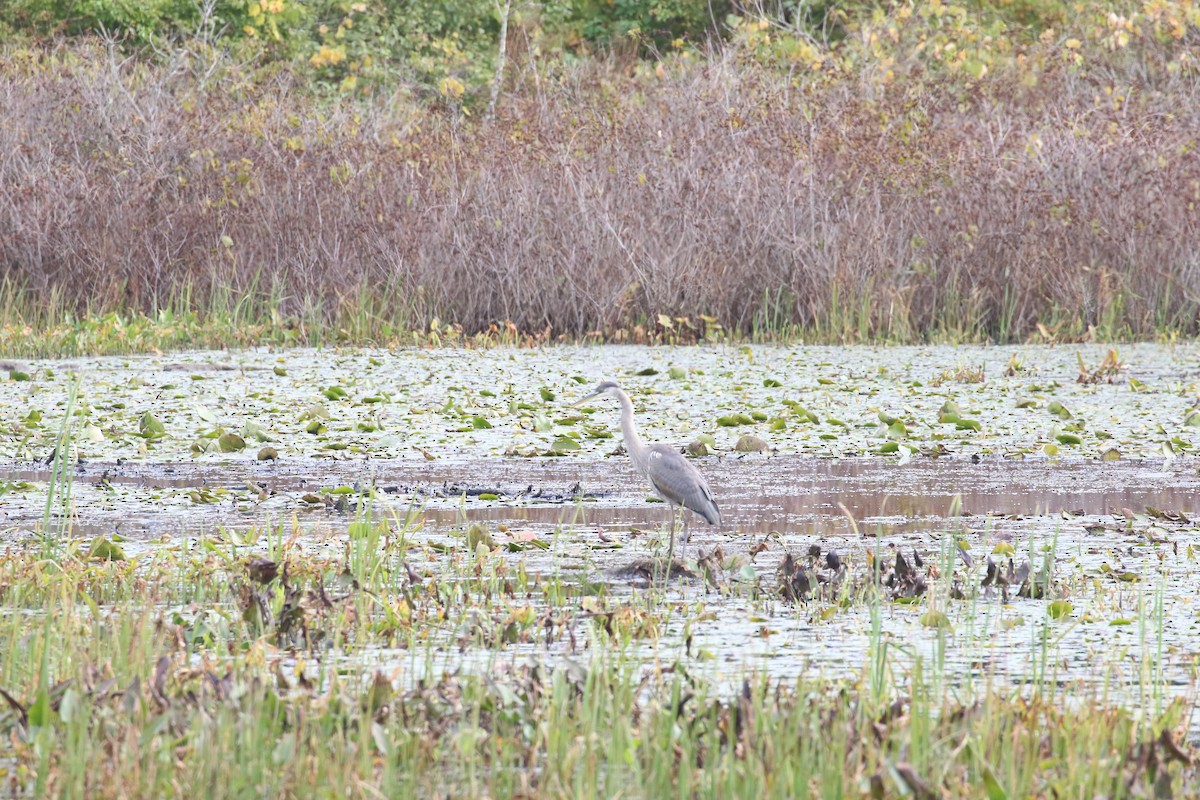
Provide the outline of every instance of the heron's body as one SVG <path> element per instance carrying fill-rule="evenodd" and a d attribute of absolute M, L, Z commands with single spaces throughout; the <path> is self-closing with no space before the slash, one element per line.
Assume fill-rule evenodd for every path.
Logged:
<path fill-rule="evenodd" d="M 632 401 L 619 385 L 611 381 L 604 381 L 595 390 L 576 405 L 603 394 L 614 396 L 621 404 L 621 425 L 625 447 L 638 471 L 646 478 L 657 495 L 672 508 L 672 521 L 669 560 L 673 559 L 674 535 L 674 507 L 679 506 L 691 510 L 713 525 L 721 524 L 721 514 L 707 482 L 698 470 L 677 450 L 662 444 L 644 445 L 634 426 Z"/>
<path fill-rule="evenodd" d="M 659 496 L 668 503 L 689 509 L 704 518 L 709 524 L 716 525 L 721 523 L 721 515 L 707 482 L 699 472 L 681 453 L 666 445 L 654 444 L 645 448 L 644 463 L 634 462 Z"/>

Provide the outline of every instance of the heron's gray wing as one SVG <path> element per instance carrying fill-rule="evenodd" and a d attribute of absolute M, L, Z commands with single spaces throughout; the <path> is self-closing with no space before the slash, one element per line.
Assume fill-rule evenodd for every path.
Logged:
<path fill-rule="evenodd" d="M 646 475 L 657 493 L 669 502 L 684 506 L 702 516 L 711 524 L 720 524 L 720 512 L 707 482 L 699 471 L 676 450 L 666 445 L 656 444 L 649 446 L 645 468 Z"/>

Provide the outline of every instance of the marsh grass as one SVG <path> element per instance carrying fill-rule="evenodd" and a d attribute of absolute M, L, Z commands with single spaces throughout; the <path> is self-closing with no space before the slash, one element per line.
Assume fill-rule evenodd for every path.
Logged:
<path fill-rule="evenodd" d="M 512 323 L 491 325 L 467 335 L 462 326 L 430 319 L 418 324 L 405 296 L 381 293 L 364 285 L 332 302 L 319 306 L 309 305 L 285 316 L 280 310 L 291 305 L 279 286 L 236 292 L 223 288 L 205 291 L 188 284 L 151 311 L 78 309 L 59 292 L 50 290 L 44 295 L 16 287 L 11 279 L 0 280 L 0 350 L 8 358 L 39 358 L 90 355 L 110 355 L 194 349 L 224 349 L 257 346 L 399 345 L 428 347 L 443 346 L 485 347 L 504 345 L 533 345 L 547 341 L 544 333 L 521 333 Z M 638 340 L 651 341 L 643 333 Z"/>
<path fill-rule="evenodd" d="M 152 548 L 134 561 L 89 561 L 84 546 L 67 541 L 54 562 L 34 550 L 9 545 L 0 560 L 0 689 L 0 731 L 13 748 L 0 758 L 0 786 L 15 796 L 191 796 L 199 785 L 211 796 L 335 796 L 756 797 L 1135 797 L 1170 789 L 1186 796 L 1200 788 L 1200 778 L 1178 736 L 1190 713 L 1182 701 L 1166 702 L 1162 690 L 1162 589 L 1140 604 L 1142 706 L 1124 711 L 1099 690 L 1070 691 L 1060 682 L 1051 621 L 1039 628 L 1041 672 L 1029 686 L 954 675 L 943 657 L 953 634 L 939 630 L 932 659 L 890 639 L 881 625 L 890 601 L 870 585 L 832 601 L 869 606 L 871 648 L 857 678 L 778 680 L 754 671 L 730 683 L 695 653 L 659 641 L 670 624 L 701 625 L 705 605 L 653 590 L 628 597 L 584 596 L 560 579 L 529 576 L 521 564 L 480 553 L 439 553 L 440 568 L 415 567 L 406 518 L 378 519 L 361 506 L 341 555 L 316 554 L 301 547 L 297 525 L 270 527 L 238 544 L 227 535 L 175 548 Z M 975 586 L 962 601 L 951 601 L 956 550 L 948 535 L 936 560 L 942 571 L 921 608 L 946 611 L 958 627 L 988 629 L 976 615 L 995 606 Z M 280 560 L 278 576 L 263 583 L 248 567 L 256 551 Z"/>
<path fill-rule="evenodd" d="M 70 530 L 72 512 L 72 492 L 74 472 L 73 465 L 78 459 L 74 452 L 72 434 L 75 421 L 75 409 L 79 393 L 79 377 L 73 374 L 68 383 L 63 417 L 53 450 L 49 458 L 51 462 L 51 474 L 47 485 L 46 500 L 41 527 L 44 556 L 52 557 L 57 544 Z"/>

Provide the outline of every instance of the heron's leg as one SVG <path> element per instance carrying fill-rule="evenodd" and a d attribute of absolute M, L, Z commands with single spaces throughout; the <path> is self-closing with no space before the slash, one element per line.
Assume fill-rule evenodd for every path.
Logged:
<path fill-rule="evenodd" d="M 673 563 L 673 557 L 675 538 L 675 508 L 673 504 L 668 503 L 670 510 L 670 533 L 667 566 L 667 573 L 668 579 Z"/>
<path fill-rule="evenodd" d="M 681 560 L 686 563 L 686 555 L 687 547 L 690 542 L 689 521 L 687 514 L 681 509 L 680 513 L 682 518 L 683 528 L 682 542 L 683 542 L 681 553 Z"/>

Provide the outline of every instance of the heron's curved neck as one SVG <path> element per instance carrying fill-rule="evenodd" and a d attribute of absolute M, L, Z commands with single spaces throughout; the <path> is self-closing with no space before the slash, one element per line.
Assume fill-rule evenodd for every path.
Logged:
<path fill-rule="evenodd" d="M 618 390 L 616 394 L 621 406 L 621 427 L 625 445 L 631 456 L 639 465 L 645 461 L 646 448 L 635 428 L 633 417 L 634 411 L 631 399 L 623 390 Z"/>

